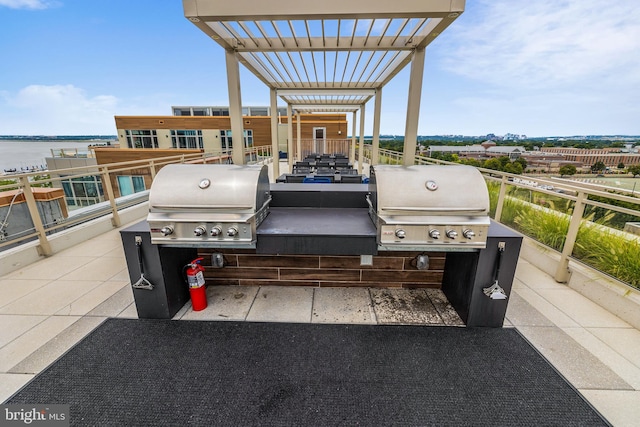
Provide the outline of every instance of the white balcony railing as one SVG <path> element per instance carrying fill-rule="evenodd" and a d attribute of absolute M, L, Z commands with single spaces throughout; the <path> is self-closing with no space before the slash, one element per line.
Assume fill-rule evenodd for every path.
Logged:
<path fill-rule="evenodd" d="M 491 198 L 491 214 L 494 219 L 512 227 L 558 252 L 561 261 L 555 272 L 555 279 L 562 282 L 568 281 L 568 264 L 570 259 L 582 262 L 636 288 L 640 288 L 640 243 L 637 235 L 624 229 L 624 224 L 640 222 L 640 199 L 622 191 L 615 193 L 585 187 L 571 181 L 539 177 L 523 179 L 522 176 L 480 168 L 487 182 Z M 118 195 L 113 184 L 119 175 L 146 176 L 145 182 L 150 184 L 161 166 L 172 163 L 230 163 L 229 153 L 201 153 L 192 155 L 184 155 L 55 171 L 64 178 L 47 178 L 34 181 L 36 175 L 42 176 L 43 172 L 14 175 L 12 183 L 0 186 L 0 190 L 17 190 L 11 203 L 26 203 L 32 225 L 12 235 L 5 232 L 5 226 L 10 215 L 0 210 L 0 251 L 37 238 L 39 254 L 52 255 L 49 236 L 99 217 L 110 215 L 113 227 L 121 225 L 119 211 L 148 200 L 148 190 L 122 197 Z M 62 180 L 100 175 L 106 201 L 74 212 L 60 220 L 49 221 L 38 209 L 33 189 L 34 185 L 49 185 L 60 188 Z M 248 163 L 267 163 L 271 161 L 271 147 L 253 147 L 244 151 Z M 404 154 L 387 150 L 379 150 L 378 164 L 402 164 Z M 416 155 L 415 164 L 448 163 Z M 365 145 L 363 154 L 366 163 L 371 163 L 371 147 Z M 334 151 L 345 149 L 336 145 Z M 351 142 L 345 139 L 339 144 Z"/>
<path fill-rule="evenodd" d="M 590 188 L 567 179 L 522 176 L 488 169 L 479 168 L 487 180 L 491 201 L 491 215 L 495 220 L 513 228 L 559 253 L 560 259 L 554 275 L 557 282 L 568 282 L 570 273 L 569 260 L 578 261 L 640 290 L 640 236 L 630 231 L 634 229 L 630 224 L 640 222 L 640 199 L 630 191 L 622 190 L 616 191 Z M 403 153 L 381 149 L 377 164 L 403 164 Z M 415 164 L 450 164 L 452 163 L 415 155 Z M 371 163 L 372 149 L 365 145 L 363 154 L 367 162 Z"/>

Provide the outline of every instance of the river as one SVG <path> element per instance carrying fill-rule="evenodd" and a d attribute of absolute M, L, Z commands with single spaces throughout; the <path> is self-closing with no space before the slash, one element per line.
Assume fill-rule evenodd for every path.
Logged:
<path fill-rule="evenodd" d="M 0 139 L 0 173 L 6 170 L 16 168 L 19 172 L 22 168 L 29 169 L 27 168 L 46 166 L 45 158 L 52 156 L 51 149 L 76 149 L 80 152 L 88 151 L 87 147 L 92 144 L 106 144 L 107 140 L 56 140 L 52 141 L 36 140 L 25 140 L 27 139 L 16 140 Z"/>

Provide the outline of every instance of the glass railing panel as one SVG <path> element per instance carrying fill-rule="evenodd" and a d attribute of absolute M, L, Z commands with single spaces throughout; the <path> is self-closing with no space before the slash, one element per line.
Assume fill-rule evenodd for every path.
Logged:
<path fill-rule="evenodd" d="M 578 233 L 572 256 L 593 268 L 610 275 L 636 288 L 640 288 L 640 199 L 637 204 L 627 200 L 618 200 L 591 194 L 587 202 L 584 218 Z"/>
<path fill-rule="evenodd" d="M 496 220 L 496 212 L 500 206 L 499 221 L 529 237 L 561 253 L 562 257 L 568 256 L 633 287 L 640 288 L 640 193 L 640 179 L 625 177 L 615 179 L 623 184 L 616 190 L 581 186 L 574 182 L 548 178 L 530 177 L 480 169 L 486 178 L 490 197 L 490 216 Z M 402 153 L 380 149 L 379 164 L 402 164 Z M 574 211 L 580 211 L 583 207 L 584 212 L 577 221 L 575 243 L 571 242 L 570 226 Z M 416 156 L 416 164 L 448 163 L 424 157 Z M 501 185 L 505 185 L 504 198 L 500 201 Z M 578 194 L 583 194 L 584 203 L 579 201 Z"/>
<path fill-rule="evenodd" d="M 504 224 L 558 251 L 562 251 L 571 218 L 570 214 L 573 210 L 573 201 L 561 197 L 538 192 L 529 189 L 507 184 L 505 197 L 499 221 Z M 501 182 L 491 181 L 487 183 L 490 197 L 490 216 L 495 220 Z"/>

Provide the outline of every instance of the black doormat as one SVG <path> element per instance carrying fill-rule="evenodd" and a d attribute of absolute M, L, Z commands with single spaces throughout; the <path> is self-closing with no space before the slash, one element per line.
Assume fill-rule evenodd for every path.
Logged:
<path fill-rule="evenodd" d="M 541 425 L 586 426 L 607 424 L 514 329 L 491 329 L 444 327 L 291 324 L 109 319 L 11 398 L 7 403 L 70 404 L 72 425 L 209 425 L 232 426 L 268 425 L 289 426 L 329 425 L 396 426 L 455 425 L 492 426 Z"/>

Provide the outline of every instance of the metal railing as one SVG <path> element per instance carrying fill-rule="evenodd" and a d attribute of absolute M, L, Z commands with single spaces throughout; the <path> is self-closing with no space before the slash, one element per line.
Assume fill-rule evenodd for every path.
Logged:
<path fill-rule="evenodd" d="M 52 234 L 103 216 L 111 215 L 111 221 L 114 227 L 121 226 L 120 210 L 148 201 L 148 190 L 137 192 L 130 195 L 116 197 L 112 182 L 114 176 L 131 175 L 148 177 L 148 182 L 152 182 L 158 170 L 167 164 L 180 163 L 229 163 L 230 153 L 197 153 L 100 165 L 42 171 L 3 176 L 2 180 L 8 182 L 0 187 L 0 191 L 13 191 L 8 194 L 8 202 L 0 213 L 0 251 L 35 239 L 39 241 L 38 252 L 46 256 L 53 254 L 49 239 Z M 72 182 L 73 179 L 100 175 L 104 196 L 107 201 L 71 212 L 68 216 L 60 215 L 48 222 L 44 221 L 33 186 L 63 190 L 62 182 Z M 31 226 L 12 234 L 7 233 L 8 224 L 12 219 L 11 215 L 16 213 L 15 209 L 22 203 L 26 204 Z M 51 203 L 65 196 L 54 196 L 44 201 Z M 248 154 L 254 156 L 261 150 L 250 150 Z M 63 206 L 61 210 L 66 212 L 66 202 L 60 201 Z"/>
<path fill-rule="evenodd" d="M 569 275 L 569 259 L 578 260 L 635 287 L 640 287 L 640 236 L 624 230 L 624 224 L 640 223 L 640 199 L 623 190 L 613 193 L 609 190 L 590 188 L 568 180 L 542 177 L 529 177 L 480 168 L 488 184 L 491 201 L 491 215 L 495 220 L 511 227 L 557 251 L 560 255 L 560 262 L 555 274 L 556 281 L 567 282 Z M 160 168 L 170 163 L 230 163 L 230 153 L 216 153 L 203 153 L 56 170 L 55 177 L 45 177 L 42 172 L 28 173 L 6 176 L 5 180 L 11 179 L 11 183 L 0 186 L 0 191 L 16 190 L 9 194 L 8 212 L 0 210 L 0 250 L 31 240 L 38 239 L 40 254 L 51 255 L 52 251 L 48 238 L 54 233 L 99 217 L 110 215 L 114 228 L 121 225 L 119 211 L 148 200 L 148 190 L 117 198 L 112 183 L 117 175 L 144 175 L 151 182 Z M 71 213 L 68 217 L 45 221 L 39 210 L 33 187 L 45 185 L 61 189 L 63 181 L 88 176 L 100 176 L 106 201 Z M 13 205 L 25 202 L 32 225 L 13 235 L 8 235 L 5 231 Z M 271 147 L 253 147 L 245 151 L 249 163 L 271 162 Z M 402 164 L 404 154 L 388 150 L 380 150 L 377 164 Z M 415 164 L 452 164 L 450 163 L 416 155 Z M 364 161 L 371 164 L 371 147 L 364 145 Z"/>
<path fill-rule="evenodd" d="M 272 154 L 272 148 L 269 144 L 264 146 L 257 146 L 246 148 L 244 150 L 247 165 L 248 164 L 266 164 L 270 163 L 273 159 Z"/>
<path fill-rule="evenodd" d="M 297 138 L 294 138 L 293 145 L 294 158 L 302 159 L 311 154 L 331 154 L 340 153 L 349 156 L 351 149 L 351 139 L 322 139 L 302 138 L 299 140 L 299 144 Z M 300 152 L 300 155 L 298 155 L 298 144 Z"/>
<path fill-rule="evenodd" d="M 491 201 L 491 214 L 494 220 L 509 226 L 558 252 L 560 256 L 560 261 L 554 275 L 557 282 L 568 282 L 570 275 L 569 260 L 579 261 L 636 288 L 640 288 L 640 236 L 629 230 L 640 229 L 640 198 L 635 197 L 632 190 L 588 186 L 568 179 L 518 175 L 478 167 L 487 182 Z M 377 164 L 403 164 L 403 153 L 381 149 Z M 457 164 L 416 155 L 414 164 Z M 365 146 L 363 153 L 367 162 L 371 164 L 372 146 Z"/>

